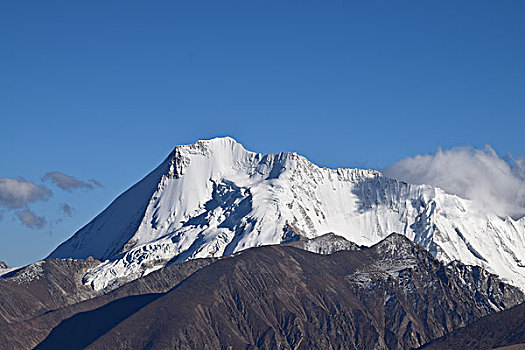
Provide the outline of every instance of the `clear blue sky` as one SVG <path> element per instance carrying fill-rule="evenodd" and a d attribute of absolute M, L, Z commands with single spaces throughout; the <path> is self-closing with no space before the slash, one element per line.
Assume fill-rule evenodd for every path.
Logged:
<path fill-rule="evenodd" d="M 55 193 L 50 200 L 31 204 L 33 212 L 45 216 L 48 223 L 41 229 L 26 229 L 15 218 L 14 210 L 4 209 L 0 226 L 0 258 L 15 266 L 42 258 L 105 207 L 110 201 L 157 165 L 176 145 L 221 135 L 231 135 L 250 149 L 263 153 L 296 151 L 322 166 L 381 168 L 407 156 L 463 145 L 481 147 L 490 143 L 499 154 L 525 155 L 525 1 L 293 1 L 5 1 L 0 4 L 0 92 L 1 148 L 0 177 L 19 178 L 40 184 L 45 172 L 57 170 L 82 180 L 97 179 L 105 187 L 67 192 L 46 184 Z M 75 208 L 71 217 L 62 215 L 58 207 L 65 202 Z"/>

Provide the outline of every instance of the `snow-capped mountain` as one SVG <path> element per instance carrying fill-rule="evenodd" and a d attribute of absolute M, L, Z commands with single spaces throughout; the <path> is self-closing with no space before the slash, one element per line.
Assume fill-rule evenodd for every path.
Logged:
<path fill-rule="evenodd" d="M 248 151 L 231 138 L 217 138 L 186 146 L 179 146 L 151 173 L 116 199 L 108 208 L 51 253 L 50 257 L 96 258 L 105 261 L 87 273 L 84 280 L 98 290 L 137 278 L 169 264 L 202 257 L 219 257 L 257 246 L 286 242 L 301 237 L 312 238 L 332 232 L 358 244 L 370 246 L 393 232 L 401 233 L 445 262 L 458 260 L 465 264 L 482 266 L 525 291 L 525 219 L 501 218 L 480 208 L 472 202 L 427 185 L 412 185 L 385 177 L 373 170 L 320 168 L 296 153 L 264 155 Z"/>

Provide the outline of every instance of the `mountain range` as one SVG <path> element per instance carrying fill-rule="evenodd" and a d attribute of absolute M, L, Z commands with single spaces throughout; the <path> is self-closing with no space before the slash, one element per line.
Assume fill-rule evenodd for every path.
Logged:
<path fill-rule="evenodd" d="M 196 259 L 166 267 L 108 292 L 98 292 L 82 284 L 82 272 L 97 264 L 97 260 L 67 259 L 47 259 L 39 263 L 37 270 L 31 265 L 1 278 L 0 349 L 124 349 L 195 349 L 200 348 L 267 349 L 271 348 L 290 349 L 408 349 L 420 346 L 480 319 L 522 303 L 525 296 L 519 289 L 501 282 L 498 277 L 478 268 L 457 263 L 445 265 L 419 246 L 400 234 L 392 234 L 371 247 L 360 247 L 330 235 L 301 242 L 302 246 L 327 248 L 335 242 L 335 246 L 324 255 L 298 248 L 296 242 L 249 249 L 228 257 Z"/>
<path fill-rule="evenodd" d="M 248 151 L 228 136 L 177 147 L 156 169 L 113 201 L 105 210 L 53 251 L 48 258 L 20 268 L 11 268 L 0 261 L 0 349 L 166 349 L 216 348 L 221 349 L 408 349 L 416 348 L 487 349 L 525 344 L 520 314 L 525 300 L 525 218 L 500 217 L 475 202 L 427 185 L 415 185 L 389 178 L 374 170 L 320 168 L 294 152 L 264 155 Z"/>

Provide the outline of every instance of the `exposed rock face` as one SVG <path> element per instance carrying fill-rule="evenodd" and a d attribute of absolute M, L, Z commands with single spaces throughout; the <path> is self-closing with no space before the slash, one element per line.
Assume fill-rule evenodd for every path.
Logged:
<path fill-rule="evenodd" d="M 94 349 L 120 348 L 135 349 L 161 349 L 228 348 L 239 349 L 254 348 L 308 349 L 312 348 L 335 349 L 407 349 L 420 346 L 433 339 L 476 320 L 503 307 L 510 307 L 525 300 L 518 288 L 500 284 L 489 276 L 481 278 L 469 275 L 477 273 L 467 267 L 447 267 L 418 246 L 402 236 L 394 234 L 370 248 L 354 251 L 341 251 L 325 256 L 286 246 L 272 246 L 250 249 L 231 257 L 221 259 L 197 271 L 166 293 L 145 294 L 121 298 L 85 313 L 78 313 L 60 323 L 40 345 L 39 349 L 88 347 Z M 115 293 L 142 280 L 140 279 L 111 292 Z M 162 270 L 147 276 L 154 279 Z"/>
<path fill-rule="evenodd" d="M 1 261 L 0 262 L 0 269 L 5 269 L 9 268 L 5 262 Z"/>
<path fill-rule="evenodd" d="M 477 307 L 481 308 L 485 307 L 487 312 L 491 312 L 495 310 L 499 311 L 507 309 L 510 305 L 507 301 L 509 286 L 504 283 L 496 276 L 477 266 L 472 266 L 464 265 L 456 261 L 455 261 L 447 265 L 447 268 L 452 271 L 455 275 L 460 277 L 463 281 L 473 292 L 472 297 L 477 303 Z M 486 308 L 487 300 L 491 304 L 489 308 Z M 513 303 L 519 299 L 517 299 L 512 302 Z"/>
<path fill-rule="evenodd" d="M 476 350 L 491 349 L 520 350 L 525 349 L 525 305 L 523 303 L 510 309 L 494 314 L 485 317 L 463 328 L 458 329 L 422 347 L 422 349 L 429 350 L 453 349 Z"/>

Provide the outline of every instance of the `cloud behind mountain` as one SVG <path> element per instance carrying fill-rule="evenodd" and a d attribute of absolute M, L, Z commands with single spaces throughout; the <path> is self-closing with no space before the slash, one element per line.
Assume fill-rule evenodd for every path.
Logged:
<path fill-rule="evenodd" d="M 519 218 L 525 216 L 525 170 L 523 158 L 517 160 L 510 157 L 501 158 L 492 147 L 487 145 L 484 149 L 478 149 L 471 147 L 459 147 L 448 150 L 438 150 L 436 154 L 420 155 L 403 159 L 381 170 L 386 176 L 395 178 L 412 184 L 427 184 L 439 187 L 448 192 L 474 201 L 483 207 L 501 216 L 510 216 L 514 218 Z"/>

